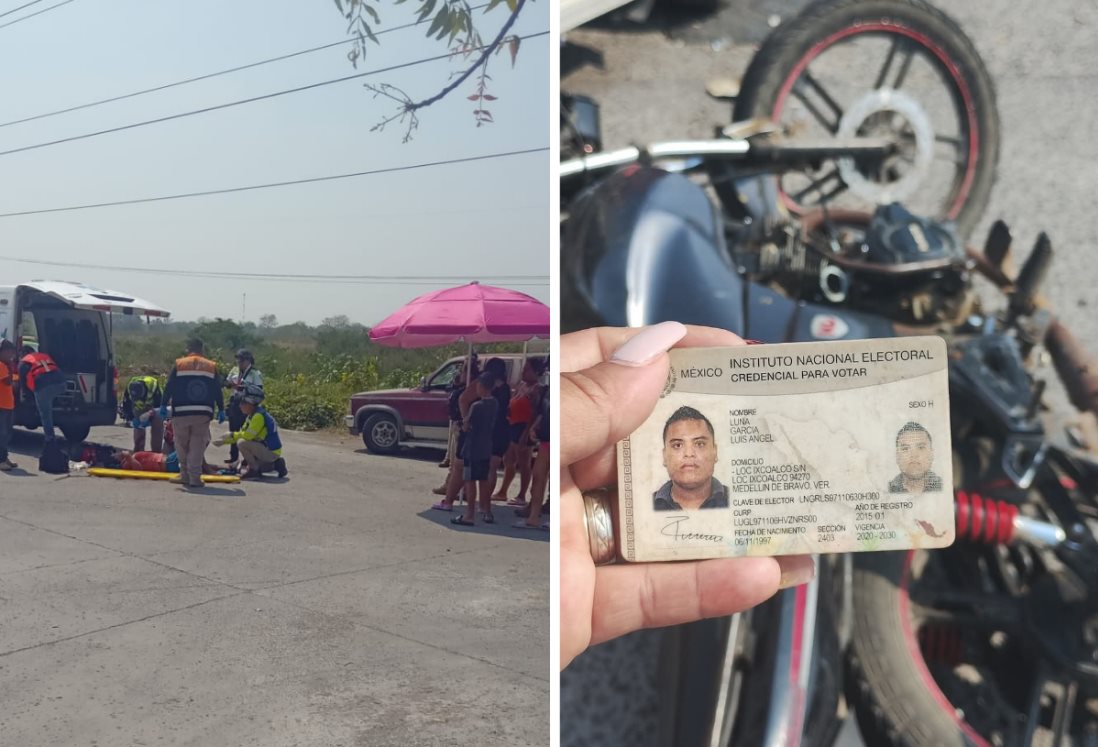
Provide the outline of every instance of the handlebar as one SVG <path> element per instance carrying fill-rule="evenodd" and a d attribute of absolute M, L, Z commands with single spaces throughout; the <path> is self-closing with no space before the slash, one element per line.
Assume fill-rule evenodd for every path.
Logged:
<path fill-rule="evenodd" d="M 894 150 L 895 144 L 885 138 L 854 137 L 825 139 L 817 142 L 780 143 L 765 141 L 754 142 L 744 139 L 679 140 L 653 143 L 646 146 L 635 146 L 603 152 L 561 162 L 558 172 L 561 179 L 605 171 L 640 162 L 658 160 L 696 158 L 737 161 L 752 165 L 783 165 L 793 168 L 815 161 L 837 158 L 852 158 L 856 160 L 885 158 Z"/>
<path fill-rule="evenodd" d="M 636 163 L 644 159 L 679 158 L 713 156 L 742 156 L 750 150 L 750 144 L 745 140 L 717 139 L 718 140 L 673 141 L 654 143 L 644 147 L 632 146 L 611 151 L 607 151 L 561 162 L 559 168 L 559 175 L 562 179 L 582 174 L 608 170 Z"/>

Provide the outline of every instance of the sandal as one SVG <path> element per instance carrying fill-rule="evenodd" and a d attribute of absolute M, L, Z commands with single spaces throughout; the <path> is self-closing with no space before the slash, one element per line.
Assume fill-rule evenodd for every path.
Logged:
<path fill-rule="evenodd" d="M 469 521 L 466 520 L 463 515 L 459 515 L 451 517 L 450 522 L 451 524 L 463 526 L 475 526 L 475 522 Z"/>
<path fill-rule="evenodd" d="M 448 512 L 452 512 L 452 505 L 448 505 L 442 502 L 438 502 L 430 507 L 434 510 Z"/>
<path fill-rule="evenodd" d="M 482 519 L 485 524 L 494 524 L 494 514 L 486 512 L 482 512 Z"/>
<path fill-rule="evenodd" d="M 507 501 L 507 505 L 512 507 L 521 508 L 525 508 L 527 505 L 527 501 L 521 501 L 516 498 Z"/>
<path fill-rule="evenodd" d="M 517 521 L 512 524 L 513 528 L 545 531 L 549 531 L 549 526 L 546 524 L 533 525 L 529 524 L 525 521 Z"/>

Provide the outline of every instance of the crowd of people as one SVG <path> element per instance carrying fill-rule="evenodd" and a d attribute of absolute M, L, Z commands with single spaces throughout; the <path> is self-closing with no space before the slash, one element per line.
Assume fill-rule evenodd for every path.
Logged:
<path fill-rule="evenodd" d="M 490 358 L 481 368 L 476 357 L 470 359 L 471 371 L 463 364 L 451 384 L 449 395 L 451 429 L 450 450 L 442 464 L 450 469 L 445 482 L 433 492 L 444 497 L 431 508 L 452 513 L 455 503 L 464 498 L 464 510 L 451 518 L 451 524 L 475 527 L 478 507 L 482 523 L 494 524 L 493 502 L 504 502 L 515 509 L 518 520 L 512 526 L 525 529 L 548 530 L 540 519 L 547 510 L 545 500 L 549 471 L 549 387 L 540 383 L 548 368 L 548 360 L 540 357 L 527 358 L 523 368 L 520 381 L 513 392 L 509 382 L 506 362 L 500 358 Z M 519 491 L 514 498 L 507 497 L 516 474 L 519 478 Z M 501 467 L 504 479 L 498 481 Z"/>
<path fill-rule="evenodd" d="M 164 470 L 180 473 L 171 481 L 192 488 L 201 487 L 203 474 L 238 474 L 243 479 L 257 479 L 272 471 L 282 478 L 288 474 L 277 422 L 262 404 L 265 398 L 262 375 L 250 350 L 242 349 L 236 353 L 236 365 L 224 380 L 220 380 L 215 362 L 205 358 L 202 340 L 192 339 L 187 346 L 187 355 L 177 360 L 162 392 L 157 376 L 136 376 L 129 381 L 122 405 L 123 414 L 134 430 L 134 453 L 122 455 L 123 463 L 160 465 L 162 461 L 152 456 L 142 460 L 146 429 L 151 430 L 153 454 L 162 451 L 169 456 L 163 460 Z M 230 446 L 230 455 L 223 468 L 215 468 L 205 461 L 205 454 L 211 442 L 215 446 Z M 157 425 L 168 417 L 171 412 L 172 440 L 160 449 Z M 219 424 L 228 420 L 229 432 L 213 441 L 210 429 L 215 414 Z M 230 390 L 229 403 L 225 405 L 223 389 Z"/>
<path fill-rule="evenodd" d="M 188 340 L 185 355 L 177 360 L 162 388 L 159 377 L 150 372 L 131 378 L 124 391 L 120 410 L 133 431 L 133 450 L 87 445 L 80 456 L 91 465 L 137 471 L 179 473 L 170 481 L 191 489 L 203 487 L 202 475 L 237 474 L 243 479 L 258 479 L 271 471 L 284 478 L 288 473 L 277 422 L 264 406 L 263 381 L 252 354 L 244 348 L 236 353 L 236 365 L 222 381 L 215 362 L 204 356 L 204 343 L 197 338 Z M 53 421 L 54 400 L 65 392 L 65 376 L 49 354 L 24 347 L 18 359 L 12 342 L 0 339 L 0 472 L 17 468 L 8 453 L 19 386 L 34 397 L 44 435 L 43 458 L 58 450 Z M 230 456 L 223 467 L 214 467 L 204 457 L 211 442 L 216 446 L 230 445 Z M 229 432 L 213 441 L 210 428 L 215 416 L 219 424 L 229 421 Z M 227 409 L 223 389 L 231 390 Z"/>
<path fill-rule="evenodd" d="M 237 351 L 236 365 L 222 381 L 215 362 L 205 357 L 201 339 L 188 340 L 185 355 L 176 361 L 164 386 L 151 370 L 130 378 L 124 390 L 119 410 L 133 433 L 132 450 L 87 443 L 79 457 L 91 465 L 132 471 L 177 473 L 172 482 L 190 489 L 202 488 L 204 475 L 237 474 L 243 479 L 258 479 L 272 471 L 282 478 L 288 473 L 277 421 L 264 406 L 263 377 L 250 350 Z M 475 526 L 478 521 L 494 524 L 493 502 L 505 503 L 516 511 L 515 528 L 548 530 L 541 517 L 549 512 L 545 500 L 549 474 L 549 387 L 542 383 L 549 361 L 542 357 L 526 358 L 518 384 L 512 391 L 506 361 L 494 356 L 481 368 L 474 355 L 470 372 L 463 363 L 449 388 L 451 436 L 444 465 L 449 469 L 445 481 L 435 492 L 444 497 L 431 508 L 453 513 L 455 504 L 464 501 L 464 509 L 450 518 L 454 525 Z M 19 386 L 35 399 L 44 433 L 43 455 L 57 445 L 53 419 L 54 400 L 65 392 L 65 376 L 50 355 L 26 347 L 18 353 L 9 340 L 0 340 L 0 472 L 17 468 L 8 453 Z M 223 467 L 206 462 L 206 451 L 211 445 L 231 448 Z M 210 429 L 215 418 L 220 425 L 228 420 L 229 432 L 213 440 Z M 518 493 L 507 497 L 517 477 Z M 228 404 L 222 390 L 229 390 Z"/>

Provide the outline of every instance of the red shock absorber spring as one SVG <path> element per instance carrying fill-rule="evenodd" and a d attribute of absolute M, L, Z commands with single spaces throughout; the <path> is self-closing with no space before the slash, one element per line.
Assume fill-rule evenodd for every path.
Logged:
<path fill-rule="evenodd" d="M 988 544 L 1004 544 L 1010 541 L 1014 534 L 1014 520 L 1018 513 L 1018 508 L 1006 502 L 985 498 L 977 494 L 956 490 L 955 497 L 956 537 Z"/>
<path fill-rule="evenodd" d="M 920 627 L 917 634 L 918 640 L 924 659 L 930 662 L 940 663 L 952 667 L 959 665 L 963 660 L 963 647 L 960 633 L 953 627 L 940 624 L 928 624 Z"/>

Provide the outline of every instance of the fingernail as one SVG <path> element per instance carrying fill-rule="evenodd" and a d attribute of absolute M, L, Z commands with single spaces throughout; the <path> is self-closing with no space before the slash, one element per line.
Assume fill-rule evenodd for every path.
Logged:
<path fill-rule="evenodd" d="M 815 563 L 812 556 L 788 556 L 776 558 L 782 571 L 778 589 L 786 589 L 807 583 L 815 577 Z"/>
<path fill-rule="evenodd" d="M 614 352 L 610 360 L 614 363 L 629 366 L 643 366 L 670 348 L 687 334 L 687 330 L 683 324 L 676 322 L 664 322 L 645 329 L 634 336 Z"/>

